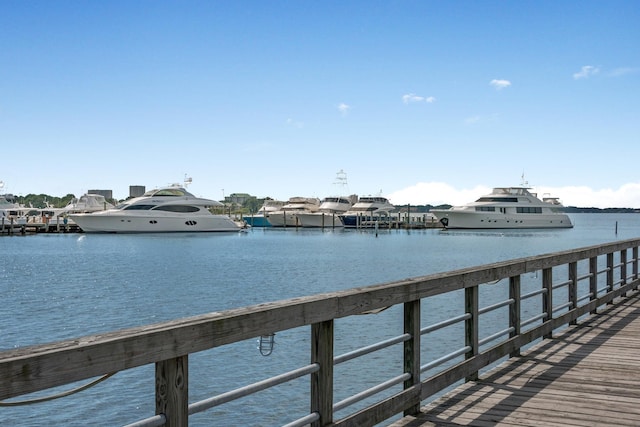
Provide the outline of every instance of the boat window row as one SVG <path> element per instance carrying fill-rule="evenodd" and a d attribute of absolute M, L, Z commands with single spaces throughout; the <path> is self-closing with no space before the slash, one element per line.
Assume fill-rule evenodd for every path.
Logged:
<path fill-rule="evenodd" d="M 197 212 L 200 210 L 197 206 L 185 205 L 167 205 L 163 206 L 160 206 L 153 210 L 160 211 L 164 211 L 182 213 L 192 213 Z"/>
<path fill-rule="evenodd" d="M 542 213 L 542 208 L 540 207 L 517 207 L 517 213 L 533 213 L 538 214 Z"/>
<path fill-rule="evenodd" d="M 155 205 L 138 204 L 135 204 L 133 205 L 126 206 L 125 205 L 124 210 L 148 210 L 152 209 Z"/>
<path fill-rule="evenodd" d="M 474 209 L 477 211 L 486 212 L 495 212 L 495 207 L 491 206 L 478 206 Z"/>
<path fill-rule="evenodd" d="M 518 202 L 518 198 L 516 197 L 482 197 L 477 200 L 477 202 L 507 202 L 514 203 Z"/>

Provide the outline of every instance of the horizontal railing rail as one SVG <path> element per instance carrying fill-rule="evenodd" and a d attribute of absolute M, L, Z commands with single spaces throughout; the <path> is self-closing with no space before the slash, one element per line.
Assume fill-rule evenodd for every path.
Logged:
<path fill-rule="evenodd" d="M 480 371 L 507 356 L 517 356 L 521 348 L 537 340 L 551 337 L 554 330 L 597 313 L 597 308 L 638 289 L 638 238 L 600 245 L 507 261 L 365 287 L 262 304 L 54 343 L 3 351 L 0 355 L 0 405 L 16 404 L 12 400 L 36 392 L 155 363 L 156 414 L 129 426 L 188 426 L 189 416 L 300 378 L 309 378 L 309 410 L 286 426 L 351 426 L 374 425 L 397 415 L 415 413 L 422 402 L 458 382 L 477 379 Z M 214 348 L 299 327 L 310 327 L 310 364 L 192 403 L 188 402 L 189 355 Z M 380 351 L 397 348 L 402 370 L 360 391 L 334 402 L 336 373 L 334 367 Z M 403 330 L 395 336 L 334 356 L 334 322 L 339 319 L 384 311 L 389 316 L 402 315 Z M 433 318 L 428 306 L 433 299 L 445 294 L 453 301 L 460 301 L 460 311 L 445 318 Z M 437 355 L 428 344 L 456 333 L 462 343 L 456 348 L 446 345 L 447 353 Z M 390 312 L 387 308 L 395 306 L 403 309 Z M 348 408 L 352 411 L 336 420 Z M 367 336 L 366 324 L 360 334 Z"/>

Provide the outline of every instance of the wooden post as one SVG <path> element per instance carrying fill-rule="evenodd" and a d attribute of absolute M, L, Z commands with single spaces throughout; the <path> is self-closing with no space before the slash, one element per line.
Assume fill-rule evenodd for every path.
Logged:
<path fill-rule="evenodd" d="M 184 355 L 176 358 L 160 361 L 156 363 L 156 415 L 164 414 L 166 418 L 165 427 L 179 427 L 188 426 L 188 355 Z"/>
<path fill-rule="evenodd" d="M 633 257 L 633 280 L 637 280 L 638 278 L 638 247 L 636 246 L 637 247 L 633 247 L 632 251 Z M 637 288 L 638 287 L 634 288 L 637 289 Z"/>
<path fill-rule="evenodd" d="M 478 286 L 476 285 L 465 289 L 465 313 L 469 314 L 472 316 L 465 321 L 465 346 L 470 346 L 472 349 L 465 354 L 465 360 L 476 356 L 479 352 L 479 327 L 478 323 L 479 311 L 479 297 Z M 476 371 L 471 373 L 466 377 L 466 381 L 474 381 L 478 379 L 478 372 Z"/>
<path fill-rule="evenodd" d="M 514 329 L 510 334 L 511 338 L 520 334 L 521 330 L 521 275 L 509 277 L 509 298 L 515 302 L 509 306 L 509 326 Z M 510 357 L 515 357 L 520 356 L 520 347 L 510 353 Z"/>
<path fill-rule="evenodd" d="M 607 293 L 611 292 L 613 290 L 614 264 L 614 253 L 608 253 L 606 257 L 607 259 L 606 285 Z M 608 303 L 608 305 L 613 305 L 613 300 Z"/>
<path fill-rule="evenodd" d="M 319 420 L 312 423 L 311 427 L 319 427 L 331 424 L 333 423 L 333 368 L 334 324 L 333 320 L 329 320 L 323 322 L 312 324 L 311 333 L 311 363 L 318 363 L 320 366 L 320 370 L 311 374 L 311 413 L 317 412 L 320 415 Z"/>
<path fill-rule="evenodd" d="M 411 374 L 411 378 L 404 382 L 404 389 L 408 389 L 420 384 L 420 367 L 421 361 L 420 352 L 421 344 L 420 346 L 421 337 L 420 333 L 421 315 L 421 303 L 420 299 L 404 303 L 404 334 L 411 334 L 411 339 L 404 342 L 403 351 L 404 349 L 404 372 Z M 409 407 L 404 410 L 404 416 L 417 414 L 421 408 L 419 400 L 415 405 Z"/>
<path fill-rule="evenodd" d="M 553 318 L 553 279 L 552 268 L 545 268 L 542 273 L 543 287 L 546 291 L 543 295 L 542 306 L 543 311 L 546 315 L 545 322 L 551 321 Z M 550 332 L 542 337 L 545 339 L 550 339 L 553 337 L 552 332 Z"/>
<path fill-rule="evenodd" d="M 620 272 L 621 286 L 625 285 L 627 282 L 627 249 L 623 249 L 620 253 L 620 258 L 621 268 Z M 625 293 L 624 296 L 627 296 L 627 293 Z"/>
<path fill-rule="evenodd" d="M 568 293 L 568 299 L 571 303 L 571 310 L 575 310 L 577 308 L 578 304 L 577 276 L 577 262 L 570 262 L 568 266 L 568 276 L 569 280 Z M 577 318 L 569 323 L 571 325 L 577 325 Z"/>
<path fill-rule="evenodd" d="M 590 295 L 590 300 L 593 300 L 597 298 L 598 286 L 597 270 L 598 268 L 597 257 L 593 257 L 589 259 L 589 268 L 590 276 L 589 281 Z M 597 308 L 595 308 L 589 313 L 593 314 L 597 314 Z"/>

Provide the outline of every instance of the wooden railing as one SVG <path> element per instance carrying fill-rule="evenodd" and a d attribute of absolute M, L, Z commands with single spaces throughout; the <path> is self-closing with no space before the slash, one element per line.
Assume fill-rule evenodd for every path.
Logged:
<path fill-rule="evenodd" d="M 290 422 L 287 426 L 370 426 L 399 415 L 416 413 L 424 400 L 462 380 L 475 380 L 481 370 L 505 357 L 517 356 L 521 348 L 539 339 L 549 338 L 555 329 L 571 324 L 596 313 L 599 306 L 612 303 L 638 287 L 638 250 L 640 238 L 486 265 L 366 287 L 264 304 L 60 342 L 0 352 L 0 406 L 26 394 L 155 363 L 156 414 L 132 424 L 136 426 L 186 426 L 191 415 L 297 378 L 309 377 L 309 412 Z M 310 363 L 279 375 L 193 403 L 189 404 L 189 354 L 302 326 L 310 327 Z M 403 361 L 401 371 L 382 383 L 334 403 L 334 366 L 389 347 L 397 347 Z M 334 320 L 377 311 L 397 305 L 402 307 L 404 330 L 397 335 L 338 356 L 334 355 Z M 455 325 L 464 336 L 464 345 L 439 357 L 422 362 L 423 336 L 442 331 Z M 425 303 L 443 294 L 458 295 L 463 301 L 461 313 L 443 319 L 430 319 Z M 509 289 L 501 294 L 509 296 L 481 307 L 480 298 L 485 289 L 504 285 Z M 381 394 L 377 400 L 338 419 L 334 415 L 354 404 Z M 498 331 L 485 326 L 483 319 L 490 316 L 504 320 Z M 424 326 L 430 320 L 438 322 Z"/>

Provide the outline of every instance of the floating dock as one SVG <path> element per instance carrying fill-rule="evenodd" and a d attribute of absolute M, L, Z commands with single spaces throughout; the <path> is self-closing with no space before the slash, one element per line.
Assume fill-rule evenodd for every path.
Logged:
<path fill-rule="evenodd" d="M 46 221 L 38 221 L 16 222 L 2 218 L 0 221 L 0 235 L 22 235 L 44 233 L 70 233 L 81 232 L 80 226 L 70 221 L 58 220 Z"/>

